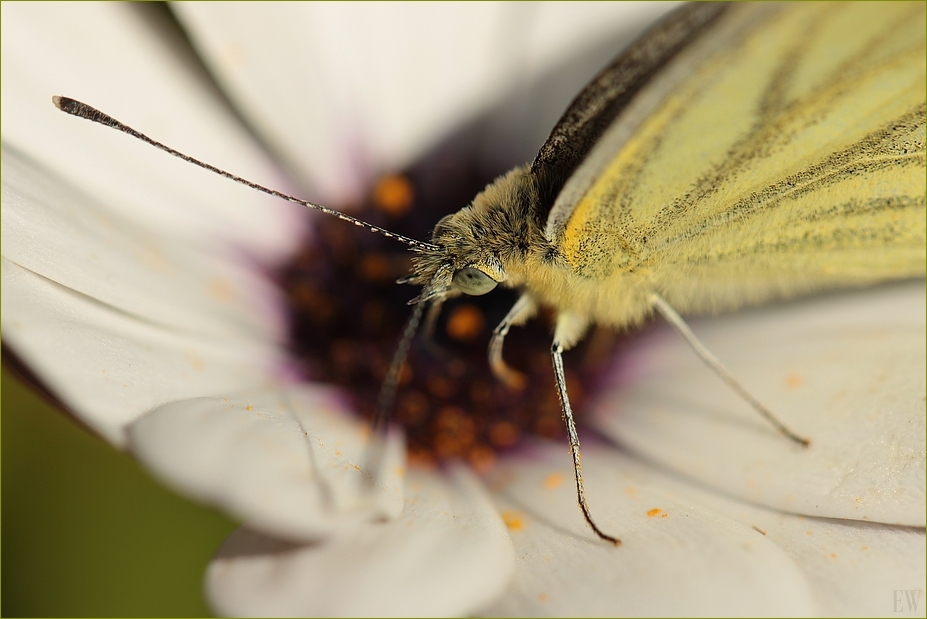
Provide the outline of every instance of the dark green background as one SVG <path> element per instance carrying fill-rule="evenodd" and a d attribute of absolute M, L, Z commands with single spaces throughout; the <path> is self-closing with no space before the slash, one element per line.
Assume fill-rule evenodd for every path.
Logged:
<path fill-rule="evenodd" d="M 135 461 L 98 439 L 28 389 L 4 367 L 0 389 L 2 452 L 2 599 L 0 609 L 3 616 L 199 616 L 209 614 L 202 597 L 202 576 L 211 555 L 236 525 L 215 512 L 189 503 L 156 484 Z"/>

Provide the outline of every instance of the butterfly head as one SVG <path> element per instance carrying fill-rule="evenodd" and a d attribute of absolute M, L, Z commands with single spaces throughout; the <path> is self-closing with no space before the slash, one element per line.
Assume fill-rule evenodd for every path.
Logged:
<path fill-rule="evenodd" d="M 522 261 L 535 234 L 530 216 L 535 195 L 533 178 L 528 168 L 517 168 L 493 182 L 466 207 L 440 220 L 434 229 L 431 243 L 435 250 L 416 252 L 411 276 L 402 281 L 425 286 L 423 292 L 416 302 L 461 295 L 478 296 L 490 292 L 500 284 L 511 284 L 507 268 Z"/>

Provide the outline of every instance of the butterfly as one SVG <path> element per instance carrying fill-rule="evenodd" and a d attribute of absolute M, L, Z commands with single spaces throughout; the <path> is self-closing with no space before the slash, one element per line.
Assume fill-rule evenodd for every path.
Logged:
<path fill-rule="evenodd" d="M 806 443 L 749 396 L 697 340 L 677 313 L 711 313 L 828 288 L 863 285 L 925 273 L 925 6 L 921 3 L 696 4 L 678 9 L 649 30 L 592 80 L 573 100 L 531 163 L 500 177 L 463 209 L 437 222 L 430 242 L 408 238 L 325 207 L 272 191 L 171 150 L 85 104 L 57 96 L 54 103 L 63 110 L 117 128 L 198 165 L 259 190 L 321 211 L 407 244 L 414 251 L 412 272 L 401 281 L 422 286 L 380 397 L 380 417 L 390 409 L 409 344 L 428 306 L 432 318 L 448 298 L 485 295 L 501 284 L 522 294 L 494 333 L 489 352 L 489 364 L 501 379 L 517 387 L 521 376 L 503 361 L 503 342 L 511 327 L 527 322 L 541 307 L 552 308 L 556 317 L 551 356 L 573 460 L 578 501 L 587 523 L 604 540 L 621 543 L 595 525 L 584 491 L 580 445 L 567 388 L 562 355 L 594 325 L 622 328 L 638 325 L 656 312 L 668 319 L 712 367 L 787 437 Z"/>

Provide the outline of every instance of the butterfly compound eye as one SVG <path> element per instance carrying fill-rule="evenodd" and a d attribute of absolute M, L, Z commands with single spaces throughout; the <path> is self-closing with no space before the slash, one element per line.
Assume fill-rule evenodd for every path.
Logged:
<path fill-rule="evenodd" d="M 497 286 L 497 282 L 480 270 L 473 267 L 465 267 L 455 272 L 453 276 L 453 283 L 457 289 L 468 295 L 475 296 L 483 295 L 491 291 Z"/>

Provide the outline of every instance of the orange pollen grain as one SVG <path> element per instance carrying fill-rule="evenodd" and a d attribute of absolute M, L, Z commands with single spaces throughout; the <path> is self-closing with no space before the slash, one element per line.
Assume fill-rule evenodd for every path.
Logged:
<path fill-rule="evenodd" d="M 389 262 L 384 254 L 369 253 L 362 257 L 358 266 L 359 275 L 363 280 L 374 282 L 380 282 L 392 279 L 392 275 Z"/>
<path fill-rule="evenodd" d="M 411 182 L 403 176 L 397 175 L 388 175 L 379 179 L 374 188 L 372 198 L 375 207 L 386 214 L 393 216 L 400 216 L 409 211 L 414 201 L 414 190 Z"/>
<path fill-rule="evenodd" d="M 496 453 L 490 448 L 478 445 L 471 448 L 467 455 L 467 460 L 473 469 L 478 473 L 485 473 L 489 471 L 496 462 Z"/>
<path fill-rule="evenodd" d="M 429 400 L 425 395 L 418 391 L 411 391 L 401 395 L 396 406 L 397 416 L 404 424 L 411 426 L 415 425 L 423 420 L 428 412 Z"/>
<path fill-rule="evenodd" d="M 516 425 L 507 421 L 502 421 L 493 424 L 490 430 L 489 436 L 491 444 L 495 447 L 500 448 L 504 448 L 509 447 L 517 441 L 520 435 L 520 431 Z"/>
<path fill-rule="evenodd" d="M 544 487 L 548 489 L 554 489 L 558 487 L 563 483 L 564 479 L 564 475 L 561 473 L 553 473 L 546 476 L 543 483 Z"/>
<path fill-rule="evenodd" d="M 449 336 L 454 339 L 465 343 L 471 341 L 481 333 L 484 327 L 485 321 L 484 317 L 481 311 L 474 306 L 469 304 L 463 304 L 454 309 L 448 319 L 446 329 Z"/>
<path fill-rule="evenodd" d="M 245 407 L 245 410 L 249 411 L 253 410 L 253 407 L 250 405 L 249 405 Z"/>
<path fill-rule="evenodd" d="M 440 376 L 434 376 L 429 378 L 426 384 L 430 393 L 435 396 L 441 398 L 449 398 L 455 393 L 458 387 L 458 383 L 446 377 Z"/>
<path fill-rule="evenodd" d="M 504 522 L 507 528 L 512 531 L 521 530 L 524 526 L 524 520 L 520 514 L 511 510 L 504 510 L 501 515 Z"/>
<path fill-rule="evenodd" d="M 653 517 L 658 515 L 662 513 L 664 511 L 659 508 L 653 508 L 647 512 L 648 517 Z"/>
<path fill-rule="evenodd" d="M 215 278 L 210 281 L 208 290 L 211 297 L 216 300 L 221 301 L 229 301 L 235 299 L 235 289 L 229 281 L 221 278 Z"/>
<path fill-rule="evenodd" d="M 800 375 L 794 374 L 789 374 L 785 380 L 787 387 L 792 388 L 797 388 L 803 384 L 803 380 Z"/>

